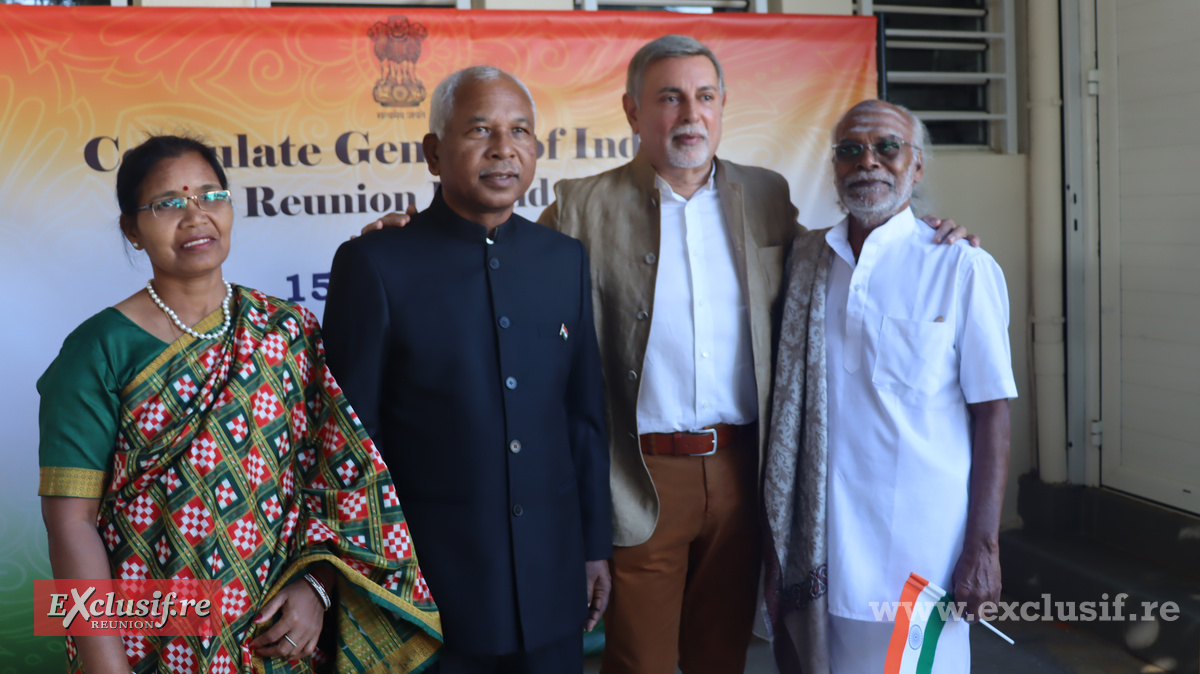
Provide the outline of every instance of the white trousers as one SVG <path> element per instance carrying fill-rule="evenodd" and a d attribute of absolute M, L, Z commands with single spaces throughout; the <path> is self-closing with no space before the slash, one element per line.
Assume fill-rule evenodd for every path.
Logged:
<path fill-rule="evenodd" d="M 883 674 L 886 658 L 894 623 L 857 620 L 839 617 L 829 614 L 830 654 L 831 674 Z M 969 623 L 961 620 L 947 620 L 939 638 L 932 670 L 933 674 L 970 674 L 970 662 Z"/>

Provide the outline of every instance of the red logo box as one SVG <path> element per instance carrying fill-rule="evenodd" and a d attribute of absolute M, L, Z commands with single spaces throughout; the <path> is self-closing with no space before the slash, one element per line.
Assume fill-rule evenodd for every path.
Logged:
<path fill-rule="evenodd" d="M 220 632 L 223 622 L 221 616 L 222 585 L 219 580 L 178 579 L 174 580 L 54 579 L 36 579 L 34 589 L 35 612 L 34 635 L 39 636 L 148 635 L 159 636 L 214 636 Z"/>

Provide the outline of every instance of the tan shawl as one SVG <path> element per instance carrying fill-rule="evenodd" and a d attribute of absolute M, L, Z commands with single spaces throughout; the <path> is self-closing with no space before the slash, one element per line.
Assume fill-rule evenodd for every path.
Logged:
<path fill-rule="evenodd" d="M 827 550 L 825 532 L 827 451 L 828 445 L 826 354 L 824 333 L 826 288 L 832 251 L 825 242 L 826 230 L 805 232 L 797 237 L 790 252 L 786 270 L 768 446 L 765 467 L 763 499 L 769 533 L 766 545 L 764 587 L 765 605 L 777 664 L 782 674 L 830 674 L 827 641 Z"/>

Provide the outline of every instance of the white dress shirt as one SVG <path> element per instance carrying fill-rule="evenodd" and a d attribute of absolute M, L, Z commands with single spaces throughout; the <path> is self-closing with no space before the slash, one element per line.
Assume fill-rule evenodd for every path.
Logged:
<path fill-rule="evenodd" d="M 724 218 L 715 181 L 715 166 L 708 182 L 688 200 L 678 195 L 661 176 L 655 177 L 660 196 L 661 236 L 650 328 L 638 398 L 637 417 L 639 434 L 693 430 L 719 423 L 744 424 L 757 419 L 757 398 L 746 293 Z"/>
<path fill-rule="evenodd" d="M 989 254 L 961 240 L 952 246 L 932 243 L 934 234 L 907 209 L 870 233 L 856 262 L 849 243 L 847 219 L 829 231 L 825 239 L 834 250 L 827 289 L 826 326 L 829 432 L 827 488 L 828 612 L 848 619 L 873 620 L 870 602 L 898 601 L 905 579 L 913 572 L 952 592 L 951 575 L 962 549 L 967 515 L 971 444 L 968 404 L 1016 397 L 1008 335 L 1009 306 L 1003 273 Z"/>

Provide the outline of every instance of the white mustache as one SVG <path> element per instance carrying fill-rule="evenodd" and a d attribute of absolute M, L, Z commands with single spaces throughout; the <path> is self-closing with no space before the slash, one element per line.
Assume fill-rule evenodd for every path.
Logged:
<path fill-rule="evenodd" d="M 894 189 L 895 183 L 890 174 L 881 171 L 879 172 L 873 172 L 853 174 L 846 177 L 843 181 L 843 188 L 848 189 L 854 188 L 856 184 L 869 181 L 876 181 L 881 182 Z"/>
<path fill-rule="evenodd" d="M 671 133 L 671 139 L 674 140 L 682 135 L 697 135 L 701 137 L 707 142 L 708 136 L 707 130 L 701 125 L 697 124 L 688 124 L 674 128 Z"/>

